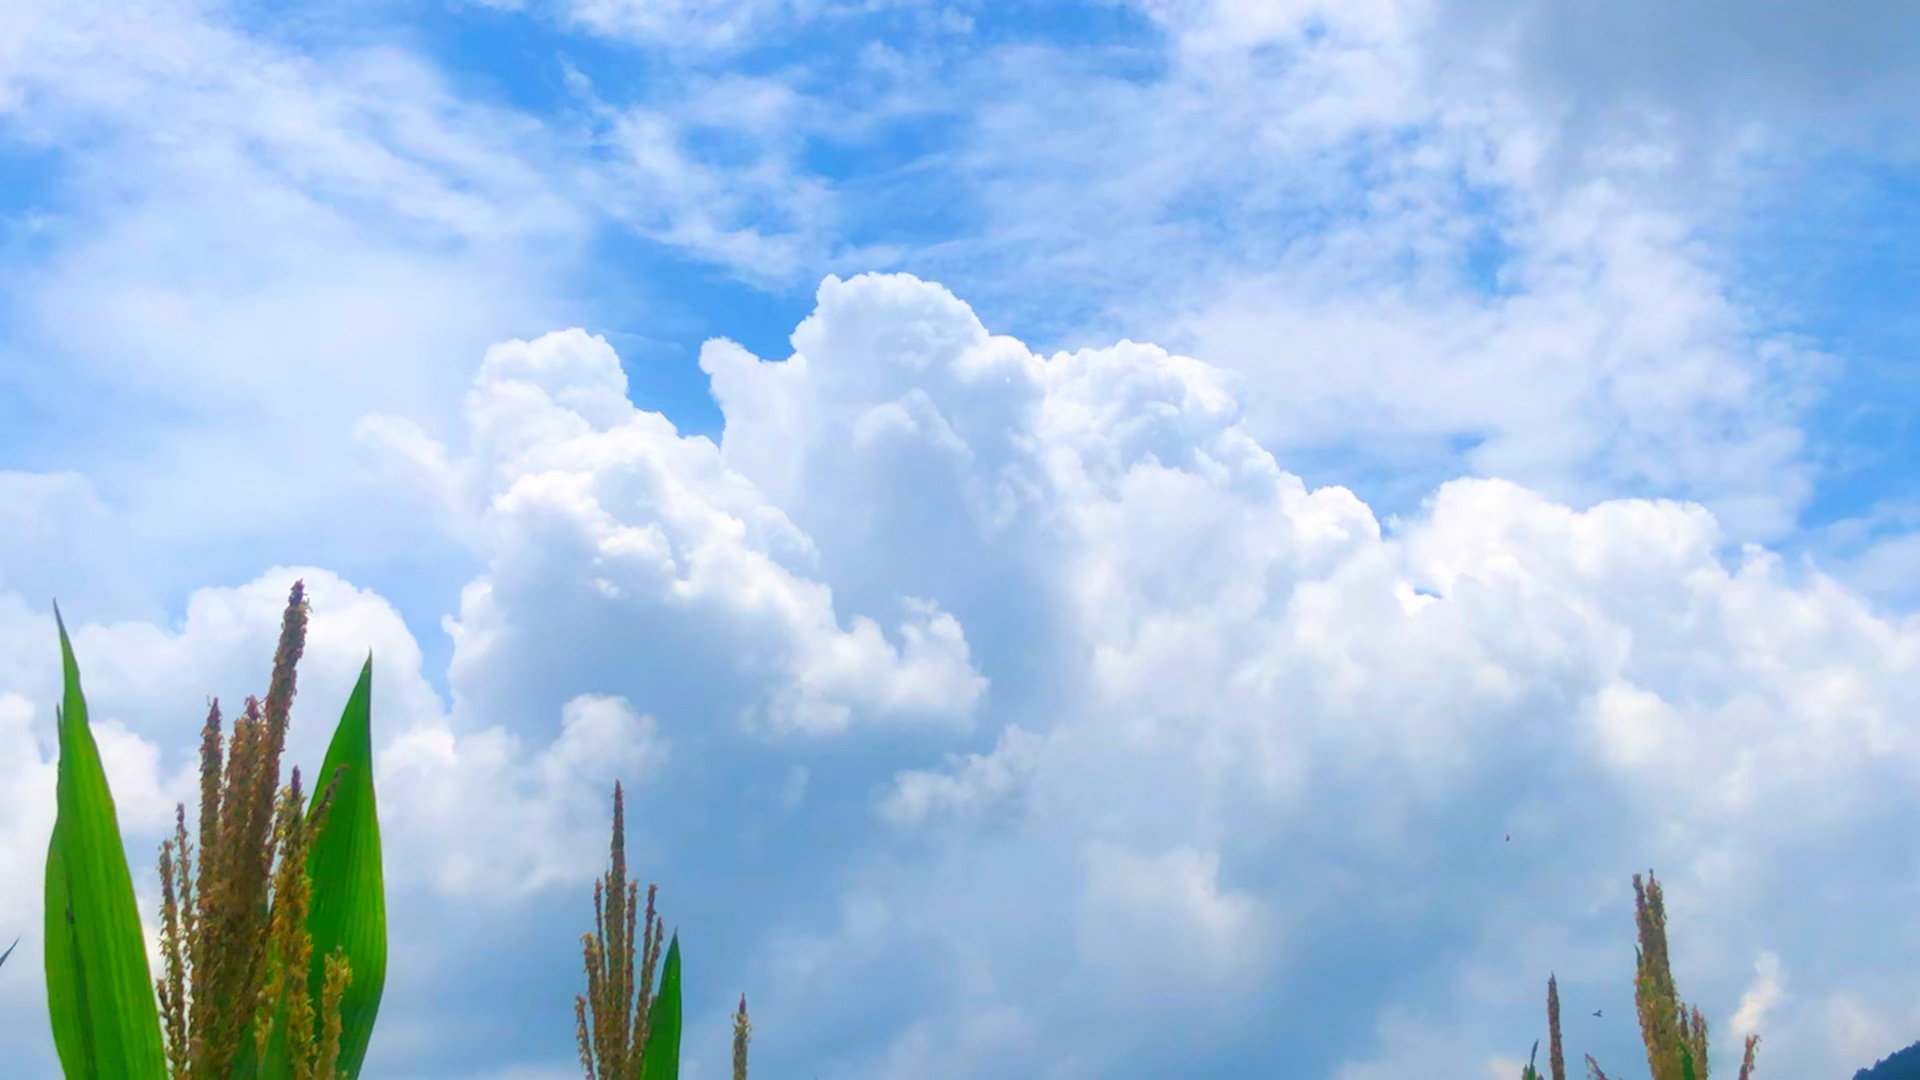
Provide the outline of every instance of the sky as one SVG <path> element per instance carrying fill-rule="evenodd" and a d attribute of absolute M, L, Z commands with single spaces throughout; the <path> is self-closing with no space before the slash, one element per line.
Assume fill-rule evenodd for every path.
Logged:
<path fill-rule="evenodd" d="M 286 761 L 315 769 L 368 651 L 392 958 L 365 1075 L 383 1080 L 552 1080 L 579 1075 L 571 1012 L 618 780 L 626 790 L 628 857 L 684 946 L 689 1080 L 727 1076 L 731 1006 L 748 996 L 755 1076 L 832 1080 L 1516 1077 L 1558 978 L 1570 1060 L 1644 1077 L 1633 1003 L 1633 873 L 1663 883 L 1679 992 L 1707 1015 L 1720 1070 L 1757 1031 L 1761 1077 L 1844 1077 L 1920 1037 L 1920 857 L 1910 840 L 1920 804 L 1920 173 L 1920 6 L 1531 0 L 0 0 L 0 941 L 26 935 L 0 977 L 0 1056 L 17 1077 L 56 1077 L 38 931 L 56 771 L 57 599 L 72 636 L 148 927 L 158 908 L 157 848 L 194 794 L 205 702 L 263 694 L 287 589 L 304 579 L 313 609 Z"/>

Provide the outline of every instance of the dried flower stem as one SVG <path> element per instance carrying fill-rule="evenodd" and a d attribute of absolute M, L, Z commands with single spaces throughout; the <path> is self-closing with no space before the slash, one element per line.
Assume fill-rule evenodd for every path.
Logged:
<path fill-rule="evenodd" d="M 308 615 L 302 582 L 291 587 L 266 702 L 249 696 L 232 732 L 223 776 L 219 702 L 211 702 L 202 738 L 198 874 L 187 835 L 184 804 L 176 807 L 176 835 L 161 846 L 163 977 L 157 981 L 169 1071 L 174 1080 L 226 1080 L 250 1035 L 256 1052 L 264 1059 L 274 1018 L 284 1017 L 289 1057 L 296 1080 L 335 1080 L 340 1026 L 339 999 L 351 975 L 344 956 L 328 956 L 318 1014 L 308 994 L 312 942 L 305 925 L 312 892 L 305 857 L 324 820 L 340 775 L 331 778 L 310 819 L 304 820 L 300 775 L 296 767 L 286 788 L 279 788 L 279 769 Z"/>
<path fill-rule="evenodd" d="M 748 1048 L 751 1037 L 751 1024 L 748 1018 L 745 995 L 743 993 L 735 1018 L 733 1049 L 733 1080 L 747 1080 Z"/>
<path fill-rule="evenodd" d="M 656 912 L 657 885 L 650 884 L 637 938 L 634 933 L 639 887 L 627 881 L 623 788 L 616 781 L 609 871 L 594 887 L 595 931 L 582 937 L 587 994 L 575 996 L 575 1016 L 579 1057 L 586 1080 L 632 1080 L 638 1076 L 649 1036 L 649 1019 L 655 997 L 654 978 L 663 953 L 664 921 Z M 735 1080 L 745 1080 L 750 1029 L 744 994 L 735 1017 L 733 1060 Z"/>
<path fill-rule="evenodd" d="M 1635 994 L 1638 1019 L 1653 1080 L 1708 1080 L 1708 1025 L 1697 1006 L 1689 1008 L 1680 1002 L 1671 972 L 1663 894 L 1650 870 L 1644 884 L 1640 875 L 1634 874 L 1637 932 Z M 1554 1080 L 1564 1080 L 1557 983 L 1550 974 L 1548 989 L 1550 1060 Z M 1748 1035 L 1738 1080 L 1751 1080 L 1759 1035 Z M 1610 1080 L 1591 1055 L 1585 1057 L 1591 1080 Z"/>
<path fill-rule="evenodd" d="M 575 1011 L 580 1057 L 587 1080 L 622 1080 L 637 1076 L 647 1038 L 647 1015 L 653 1000 L 652 986 L 662 923 L 654 909 L 658 885 L 650 885 L 640 935 L 639 984 L 635 985 L 635 915 L 638 907 L 637 884 L 626 881 L 623 791 L 616 781 L 610 867 L 605 877 L 594 885 L 595 932 L 582 938 L 588 986 L 586 996 L 576 996 Z"/>

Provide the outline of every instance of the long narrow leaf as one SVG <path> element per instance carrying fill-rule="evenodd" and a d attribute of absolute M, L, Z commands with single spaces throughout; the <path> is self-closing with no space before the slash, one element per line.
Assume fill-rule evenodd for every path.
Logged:
<path fill-rule="evenodd" d="M 63 704 L 58 714 L 57 814 L 47 860 L 45 957 L 50 1021 L 66 1080 L 165 1080 L 166 1069 L 157 1008 L 137 906 L 114 805 L 88 719 L 76 661 L 56 605 L 64 678 Z"/>
<path fill-rule="evenodd" d="M 309 816 L 337 772 L 341 773 L 326 818 L 306 861 L 314 889 L 308 924 L 313 944 L 310 992 L 315 1003 L 322 999 L 326 956 L 343 949 L 352 975 L 340 1003 L 341 1033 L 339 1068 L 349 1080 L 358 1077 L 368 1048 L 384 987 L 387 953 L 382 854 L 372 770 L 370 719 L 372 659 L 370 655 L 346 706 L 316 780 Z"/>
<path fill-rule="evenodd" d="M 662 970 L 660 987 L 650 1009 L 648 1035 L 642 1055 L 641 1080 L 678 1080 L 682 1026 L 681 963 L 676 932 L 671 939 Z"/>
<path fill-rule="evenodd" d="M 71 891 L 61 839 L 61 824 L 57 816 L 50 840 L 46 865 L 44 959 L 50 1017 L 57 1050 L 68 1080 L 97 1077 L 98 1071 L 90 1057 L 94 1040 L 91 1028 L 91 1016 L 84 999 L 85 980 L 81 979 L 78 966 L 79 947 L 73 933 Z"/>

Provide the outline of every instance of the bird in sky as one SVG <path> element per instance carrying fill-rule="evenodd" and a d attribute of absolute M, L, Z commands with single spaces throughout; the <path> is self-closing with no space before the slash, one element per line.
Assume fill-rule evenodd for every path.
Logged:
<path fill-rule="evenodd" d="M 1602 1011 L 1598 1009 L 1591 1015 L 1597 1018 L 1602 1016 Z"/>
<path fill-rule="evenodd" d="M 6 949 L 5 952 L 0 952 L 0 965 L 4 965 L 5 962 L 19 942 L 20 938 L 17 936 L 15 942 Z"/>
<path fill-rule="evenodd" d="M 1511 838 L 1510 833 L 1505 835 L 1505 840 L 1510 842 Z"/>

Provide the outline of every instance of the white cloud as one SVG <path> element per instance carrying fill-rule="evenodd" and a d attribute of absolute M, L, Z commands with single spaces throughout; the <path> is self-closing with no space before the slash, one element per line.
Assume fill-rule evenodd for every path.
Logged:
<path fill-rule="evenodd" d="M 1896 497 L 1879 501 L 1862 514 L 1846 518 L 1811 531 L 1810 540 L 1823 567 L 1855 589 L 1896 610 L 1912 611 L 1920 599 L 1920 501 Z"/>
<path fill-rule="evenodd" d="M 1136 861 L 1184 851 L 1156 877 L 1189 907 L 1187 959 L 1206 962 L 1206 927 L 1311 919 L 1293 902 L 1257 919 L 1244 904 L 1274 904 L 1276 877 L 1332 886 L 1347 874 L 1333 840 L 1402 864 L 1368 863 L 1379 917 L 1412 917 L 1460 894 L 1442 867 L 1482 857 L 1461 825 L 1551 844 L 1512 873 L 1550 876 L 1556 893 L 1588 903 L 1595 860 L 1662 865 L 1680 930 L 1715 948 L 1782 910 L 1758 898 L 1777 858 L 1822 835 L 1865 835 L 1905 800 L 1894 786 L 1920 766 L 1920 747 L 1884 722 L 1915 704 L 1916 627 L 1886 621 L 1828 578 L 1791 575 L 1757 549 L 1728 567 L 1719 522 L 1696 504 L 1618 499 L 1577 511 L 1506 481 L 1454 481 L 1389 536 L 1347 491 L 1307 489 L 1244 435 L 1227 381 L 1207 366 L 1130 344 L 1042 360 L 991 334 L 942 290 L 897 277 L 830 280 L 786 364 L 756 363 L 729 345 L 702 357 L 730 419 L 723 452 L 806 527 L 836 592 L 883 564 L 897 578 L 966 583 L 984 566 L 1012 577 L 1011 593 L 1042 596 L 1055 655 L 1081 657 L 1066 669 L 995 682 L 995 709 L 1044 698 L 1060 705 L 1031 736 L 1010 729 L 999 749 L 896 775 L 881 815 L 905 825 L 1021 787 L 1017 808 L 916 846 L 927 880 L 890 876 L 861 893 L 984 940 L 1025 940 L 1017 925 L 1084 926 L 1057 869 L 1062 850 L 1116 843 Z M 986 1059 L 918 1029 L 892 1048 L 937 1074 Z M 923 518 L 881 512 L 911 491 L 948 502 L 944 545 L 926 543 Z M 854 421 L 901 401 L 914 424 L 895 427 L 884 468 Z M 1270 996 L 1288 981 L 1288 967 L 1248 944 L 1232 974 Z M 982 905 L 981 885 L 952 890 L 963 865 L 983 880 L 1026 882 L 1020 906 Z M 1599 909 L 1614 916 L 1596 932 L 1631 939 L 1630 901 L 1613 881 Z M 1682 947 L 1683 984 L 1717 986 L 1732 973 Z M 955 996 L 955 1010 L 1037 999 L 1010 986 Z M 1545 926 L 1559 915 L 1501 910 L 1472 924 Z M 1819 1048 L 1782 1039 L 1770 1061 L 1828 1060 Z M 1706 933 L 1679 912 L 1725 911 L 1728 930 Z M 1484 1030 L 1465 1006 L 1427 1022 Z M 1071 1028 L 1081 1009 L 1060 1006 L 1037 1022 Z M 1621 977 L 1606 965 L 1579 973 L 1581 985 Z M 1519 973 L 1557 962 L 1542 942 Z M 992 484 L 1021 494 L 1000 503 L 974 495 Z M 1411 612 L 1399 597 L 1416 586 L 1432 598 Z M 920 930 L 901 926 L 895 949 L 914 949 Z M 1482 810 L 1486 790 L 1508 792 L 1508 802 Z M 1084 977 L 1054 966 L 1040 983 Z M 1110 911 L 1107 942 L 1127 937 Z M 861 559 L 835 558 L 857 536 Z"/>
<path fill-rule="evenodd" d="M 1429 470 L 1416 456 L 1428 446 L 1480 475 L 1506 477 L 1580 506 L 1623 490 L 1696 498 L 1713 507 L 1740 537 L 1784 536 L 1813 489 L 1797 412 L 1812 360 L 1761 332 L 1723 298 L 1723 286 L 1686 254 L 1680 222 L 1597 188 L 1579 205 L 1551 211 L 1506 237 L 1518 246 L 1508 295 L 1482 299 L 1458 287 L 1424 295 L 1383 282 L 1352 295 L 1330 295 L 1323 282 L 1355 254 L 1332 244 L 1275 274 L 1253 277 L 1181 318 L 1177 336 L 1202 355 L 1247 373 L 1253 388 L 1249 423 L 1276 452 L 1321 452 L 1358 443 L 1362 459 Z M 1465 450 L 1443 448 L 1457 437 L 1470 440 Z"/>
<path fill-rule="evenodd" d="M 1854 586 L 1871 595 L 1883 597 L 1910 611 L 1920 599 L 1920 562 L 1920 533 L 1908 533 L 1887 537 L 1873 543 L 1848 564 L 1843 563 L 1843 571 Z"/>
<path fill-rule="evenodd" d="M 186 792 L 203 695 L 258 689 L 288 582 L 306 575 L 316 611 L 290 757 L 313 762 L 370 647 L 395 954 L 381 1075 L 537 1076 L 569 1054 L 564 1016 L 550 1039 L 518 1022 L 578 988 L 557 973 L 603 858 L 610 781 L 628 783 L 633 861 L 666 881 L 713 984 L 765 993 L 756 1049 L 858 1075 L 1088 1077 L 1184 1068 L 1240 1075 L 1280 1059 L 1348 1078 L 1508 1064 L 1541 1012 L 1535 974 L 1558 968 L 1566 995 L 1624 994 L 1630 980 L 1628 871 L 1652 861 L 1668 885 L 1682 990 L 1734 1026 L 1763 1025 L 1762 1067 L 1804 1075 L 1864 1065 L 1912 1020 L 1900 865 L 1876 845 L 1911 816 L 1920 747 L 1901 722 L 1920 705 L 1920 626 L 1754 548 L 1726 563 L 1727 541 L 1777 535 L 1807 495 L 1796 415 L 1818 358 L 1731 303 L 1656 137 L 1608 139 L 1581 169 L 1550 169 L 1561 127 L 1484 69 L 1436 94 L 1420 68 L 1440 57 L 1425 12 L 1403 4 L 1153 5 L 1180 45 L 1162 81 L 1101 77 L 1047 49 L 997 53 L 961 83 L 1016 77 L 1022 101 L 987 100 L 957 161 L 990 208 L 987 241 L 940 249 L 994 296 L 1048 309 L 1083 288 L 1140 339 L 1040 357 L 945 290 L 905 275 L 827 278 L 784 363 L 715 341 L 700 356 L 727 421 L 718 447 L 632 405 L 614 351 L 573 326 L 572 274 L 596 213 L 745 272 L 799 276 L 831 249 L 839 204 L 802 167 L 800 130 L 851 122 L 768 77 L 696 80 L 679 99 L 591 106 L 616 166 L 595 169 L 540 123 L 461 99 L 430 66 L 392 50 L 309 56 L 242 34 L 210 7 L 161 3 L 134 11 L 15 5 L 23 35 L 0 43 L 0 101 L 9 133 L 60 152 L 65 189 L 85 198 L 46 259 L 5 270 L 26 315 L 9 356 L 54 356 L 105 394 L 55 473 L 0 473 L 0 654 L 0 882 L 0 919 L 34 921 L 49 809 L 53 588 L 67 606 L 138 868 Z M 801 8 L 598 5 L 603 30 L 659 42 L 727 49 Z M 423 678 L 415 603 L 416 572 L 459 587 L 448 703 Z M 1311 455 L 1356 445 L 1420 494 L 1391 516 L 1326 479 Z M 133 582 L 153 551 L 196 587 L 179 619 Z M 689 149 L 702 124 L 753 151 L 731 171 Z M 257 552 L 299 542 L 324 569 L 275 567 Z M 1461 266 L 1491 239 L 1505 275 L 1487 285 Z M 719 1007 L 692 1019 L 689 1045 L 725 1045 Z M 1631 1036 L 1591 1029 L 1597 1058 L 1630 1062 Z M 415 561 L 363 575 L 339 564 L 393 549 Z M 355 439 L 377 481 L 340 468 Z"/>
<path fill-rule="evenodd" d="M 729 48 L 747 44 L 750 32 L 790 7 L 789 0 L 572 0 L 565 6 L 571 20 L 596 33 L 616 38 L 636 38 L 678 47 Z"/>
<path fill-rule="evenodd" d="M 911 261 L 1032 322 L 1064 305 L 1025 286 L 1030 273 L 1054 279 L 1093 324 L 1046 329 L 1086 337 L 1111 332 L 1161 340 L 1247 376 L 1250 430 L 1288 458 L 1370 478 L 1395 507 L 1457 471 L 1515 479 L 1579 506 L 1624 492 L 1703 500 L 1739 538 L 1781 539 L 1811 494 L 1812 471 L 1802 457 L 1801 411 L 1831 360 L 1773 331 L 1760 313 L 1729 301 L 1721 261 L 1698 243 L 1701 230 L 1736 209 L 1741 157 L 1702 183 L 1681 158 L 1721 143 L 1669 125 L 1571 120 L 1534 74 L 1551 68 L 1585 16 L 1530 8 L 1496 17 L 1472 4 L 1159 2 L 1135 4 L 1167 34 L 1170 69 L 1156 81 L 1115 78 L 1074 54 L 1054 49 L 989 50 L 959 65 L 952 90 L 915 85 L 842 102 L 822 69 L 768 78 L 690 68 L 671 103 L 593 106 L 615 165 L 587 172 L 595 203 L 636 230 L 731 266 L 752 280 L 787 284 L 812 268 L 897 259 L 899 246 L 847 249 L 832 238 L 854 208 L 801 165 L 808 138 L 871 125 L 903 108 L 969 116 L 971 134 L 948 160 L 984 201 L 986 232 L 914 250 Z M 656 42 L 736 42 L 873 5 L 596 5 L 599 32 Z M 1803 73 L 1813 80 L 1841 54 L 1877 55 L 1879 33 L 1905 17 L 1889 10 L 1859 12 L 1843 26 L 1800 35 L 1796 15 L 1772 12 L 1750 34 L 1700 46 L 1706 55 L 1833 53 Z M 1709 24 L 1629 7 L 1589 19 L 1605 39 L 1661 26 L 1661 47 L 1646 54 L 1665 72 Z M 1606 80 L 1568 92 L 1617 119 L 1626 88 Z M 694 155 L 690 139 L 704 131 L 746 147 L 746 163 Z M 1702 84 L 1734 84 L 1742 63 L 1711 61 L 1697 73 Z M 1232 208 L 1227 232 L 1187 213 L 1199 204 Z M 1897 76 L 1897 57 L 1868 67 Z"/>
<path fill-rule="evenodd" d="M 777 31 L 824 20 L 896 10 L 913 11 L 931 6 L 924 0 L 556 0 L 554 6 L 569 24 L 606 37 L 698 54 L 725 54 L 752 47 L 775 37 Z"/>
<path fill-rule="evenodd" d="M 1057 340 L 1144 339 L 1160 342 L 1237 375 L 1249 431 L 1292 467 L 1356 483 L 1400 513 L 1438 482 L 1463 473 L 1512 479 L 1579 507 L 1623 493 L 1701 500 L 1742 540 L 1784 537 L 1812 492 L 1813 471 L 1804 457 L 1803 412 L 1834 361 L 1803 341 L 1777 333 L 1763 310 L 1735 301 L 1724 258 L 1701 239 L 1738 201 L 1710 196 L 1733 185 L 1686 181 L 1660 140 L 1620 137 L 1604 144 L 1618 153 L 1568 163 L 1558 119 L 1506 79 L 1497 54 L 1445 52 L 1434 28 L 1446 11 L 1417 4 L 1143 4 L 1169 36 L 1165 70 L 1149 80 L 1064 48 L 1010 48 L 975 58 L 942 104 L 971 118 L 966 138 L 946 161 L 980 200 L 984 228 L 916 251 L 907 264 L 961 288 L 985 306 Z"/>
<path fill-rule="evenodd" d="M 1422 73 L 1448 82 L 1477 67 L 1493 68 L 1504 83 L 1526 94 L 1541 115 L 1554 115 L 1572 143 L 1673 139 L 1674 143 L 1752 139 L 1757 130 L 1804 136 L 1814 125 L 1825 125 L 1827 137 L 1885 135 L 1882 126 L 1920 84 L 1920 62 L 1898 44 L 1920 31 L 1920 15 L 1896 0 L 1872 0 L 1833 12 L 1813 5 L 1777 4 L 1730 21 L 1720 6 L 1696 5 L 1678 9 L 1655 3 L 1491 3 L 1486 0 L 1372 0 L 1331 4 L 1324 0 L 1136 0 L 1135 5 L 1169 30 L 1184 48 L 1217 58 L 1263 47 L 1296 47 L 1311 32 L 1336 56 L 1387 43 L 1417 50 Z"/>
<path fill-rule="evenodd" d="M 111 556 L 116 518 L 89 478 L 76 472 L 42 473 L 0 469 L 0 590 L 40 602 L 57 597 L 75 610 L 96 610 L 110 605 L 132 585 L 125 567 Z"/>
<path fill-rule="evenodd" d="M 498 727 L 463 736 L 444 726 L 419 726 L 402 734 L 380 750 L 376 761 L 383 794 L 383 832 L 418 836 L 423 843 L 443 846 L 431 863 L 437 892 L 465 904 L 511 901 L 555 884 L 571 884 L 592 876 L 604 859 L 598 838 L 605 829 L 605 789 L 617 778 L 630 787 L 644 783 L 667 764 L 670 750 L 653 717 L 640 715 L 623 698 L 583 693 L 561 707 L 561 732 L 552 745 L 528 755 L 518 734 Z"/>
<path fill-rule="evenodd" d="M 878 812 L 891 824 L 904 829 L 920 826 L 939 816 L 984 811 L 1016 794 L 1037 763 L 1041 742 L 1035 735 L 1010 726 L 1001 733 L 1000 741 L 989 754 L 950 755 L 946 772 L 915 770 L 899 773 Z"/>
<path fill-rule="evenodd" d="M 1771 952 L 1761 952 L 1755 966 L 1755 978 L 1748 990 L 1741 996 L 1738 1008 L 1730 1019 L 1730 1030 L 1742 1039 L 1763 1029 L 1769 1014 L 1779 1006 L 1784 996 L 1782 969 L 1778 955 Z"/>
<path fill-rule="evenodd" d="M 594 115 L 594 142 L 600 152 L 594 165 L 578 172 L 583 195 L 596 210 L 641 235 L 719 264 L 758 284 L 786 285 L 803 269 L 817 265 L 832 252 L 834 199 L 831 187 L 801 164 L 805 126 L 816 123 L 814 103 L 800 99 L 787 84 L 771 78 L 687 77 L 672 103 L 612 105 L 600 100 L 587 77 L 570 70 L 570 82 Z M 702 138 L 723 142 L 727 150 L 704 154 L 693 147 Z"/>
<path fill-rule="evenodd" d="M 57 194 L 39 238 L 0 259 L 9 304 L 0 367 L 24 381 L 19 428 L 0 435 L 10 460 L 29 451 L 16 441 L 38 431 L 32 457 L 83 473 L 122 548 L 81 574 L 70 561 L 96 540 L 85 532 L 64 556 L 8 568 L 7 582 L 44 602 L 49 578 L 93 617 L 155 617 L 204 584 L 211 550 L 244 578 L 294 552 L 349 572 L 374 572 L 397 555 L 430 565 L 396 599 L 410 610 L 443 587 L 436 565 L 463 571 L 430 518 L 346 468 L 350 423 L 367 410 L 404 411 L 432 428 L 454 414 L 473 359 L 488 343 L 558 320 L 590 219 L 547 171 L 554 139 L 535 121 L 460 97 L 436 69 L 405 52 L 373 46 L 312 55 L 241 29 L 219 5 L 173 0 L 132 6 L 83 2 L 11 5 L 0 60 L 0 132 L 47 170 Z"/>
<path fill-rule="evenodd" d="M 652 862 L 680 849 L 665 797 L 713 805 L 708 770 L 746 760 L 733 721 L 874 740 L 893 722 L 952 741 L 985 719 L 992 751 L 892 750 L 862 774 L 826 759 L 781 761 L 768 781 L 820 793 L 769 807 L 811 834 L 806 899 L 840 915 L 763 931 L 765 1028 L 802 1032 L 880 1007 L 872 997 L 821 986 L 886 986 L 915 1012 L 841 1060 L 938 1076 L 989 1069 L 1091 1076 L 1146 1053 L 1274 1053 L 1258 1017 L 1301 991 L 1295 980 L 1383 933 L 1407 950 L 1396 971 L 1444 971 L 1462 955 L 1406 928 L 1438 925 L 1479 944 L 1457 1009 L 1407 1012 L 1402 1039 L 1426 1056 L 1485 1062 L 1509 1009 L 1535 1016 L 1531 971 L 1558 965 L 1568 994 L 1621 980 L 1616 956 L 1585 941 L 1631 933 L 1614 866 L 1665 866 L 1683 983 L 1736 1005 L 1741 935 L 1764 932 L 1808 1002 L 1830 998 L 1860 966 L 1823 962 L 1791 920 L 1828 918 L 1822 897 L 1764 888 L 1812 843 L 1839 851 L 1905 812 L 1920 749 L 1888 721 L 1920 704 L 1920 627 L 1888 621 L 1827 578 L 1790 575 L 1762 551 L 1723 565 L 1717 521 L 1696 505 L 1621 499 L 1577 511 L 1506 481 L 1456 480 L 1389 532 L 1346 490 L 1309 490 L 1245 433 L 1233 379 L 1203 363 L 1132 343 L 1045 358 L 987 330 L 951 293 L 909 277 L 829 279 L 785 366 L 716 345 L 704 357 L 729 422 L 721 447 L 631 406 L 611 348 L 572 330 L 490 349 L 468 392 L 466 446 L 454 451 L 391 417 L 361 429 L 415 460 L 485 562 L 459 607 L 450 713 L 421 682 L 413 639 L 384 601 L 319 570 L 274 570 L 244 588 L 196 593 L 181 627 L 77 625 L 76 642 L 133 827 L 161 832 L 191 744 L 173 705 L 259 674 L 288 581 L 306 575 L 317 610 L 291 756 L 313 760 L 337 707 L 370 644 L 380 665 L 376 738 L 397 925 L 448 893 L 470 906 L 465 933 L 588 878 L 600 862 L 609 781 L 632 784 L 633 840 Z M 21 752 L 22 703 L 52 700 L 51 651 L 3 683 L 22 788 L 44 787 L 49 760 Z M 942 826 L 824 839 L 809 822 L 864 775 L 887 823 Z M 1113 1018 L 1147 1006 L 1195 1017 L 1194 1044 L 1111 1033 Z M 1394 989 L 1355 986 L 1306 1014 L 1333 1025 L 1399 1007 Z M 1837 1061 L 1789 1014 L 1768 1049 L 1783 1069 Z M 1883 870 L 1829 858 L 1819 873 L 1850 888 L 1884 887 Z M 1544 907 L 1486 903 L 1471 866 L 1486 870 Z M 414 977 L 452 954 L 425 935 L 395 953 Z M 854 612 L 917 595 L 894 636 Z M 30 645 L 48 621 L 17 603 L 0 628 Z M 1596 898 L 1602 921 L 1574 936 L 1554 929 Z M 859 429 L 893 405 L 913 423 Z M 978 626 L 1012 641 L 974 655 Z M 733 874 L 677 858 L 680 875 Z M 559 730 L 529 741 L 526 717 Z"/>
<path fill-rule="evenodd" d="M 1738 19 L 1724 18 L 1729 9 L 1708 5 L 1675 6 L 1641 2 L 1602 4 L 1488 3 L 1483 0 L 1454 0 L 1438 5 L 1436 51 L 1453 56 L 1496 48 L 1509 59 L 1512 77 L 1549 107 L 1565 111 L 1571 136 L 1589 135 L 1607 126 L 1635 125 L 1688 138 L 1736 139 L 1761 126 L 1803 135 L 1814 126 L 1826 127 L 1826 137 L 1900 138 L 1886 125 L 1920 87 L 1920 61 L 1898 44 L 1920 34 L 1920 13 L 1897 0 L 1870 0 L 1834 10 L 1806 4 L 1778 4 L 1742 11 Z"/>
<path fill-rule="evenodd" d="M 1219 853 L 1181 848 L 1149 856 L 1102 842 L 1089 848 L 1086 890 L 1075 933 L 1081 960 L 1116 981 L 1107 988 L 1121 1000 L 1136 1003 L 1190 996 L 1220 997 L 1250 989 L 1271 965 L 1269 933 L 1259 901 L 1251 895 L 1221 887 Z"/>
<path fill-rule="evenodd" d="M 442 475 L 460 475 L 492 571 L 465 590 L 460 619 L 447 627 L 457 640 L 452 674 L 461 692 L 509 679 L 545 620 L 570 609 L 572 618 L 686 621 L 699 629 L 677 642 L 687 661 L 727 686 L 713 693 L 721 709 L 785 730 L 832 732 L 845 729 L 858 715 L 966 723 L 987 682 L 972 669 L 963 626 L 937 605 L 908 596 L 895 599 L 904 615 L 891 642 L 873 618 L 860 614 L 841 630 L 831 590 L 805 575 L 814 554 L 811 542 L 704 438 L 682 438 L 661 415 L 637 410 L 628 400 L 618 358 L 604 340 L 571 331 L 490 349 L 467 401 L 473 455 Z M 419 456 L 423 437 L 389 418 L 361 430 L 396 434 L 403 452 Z"/>

